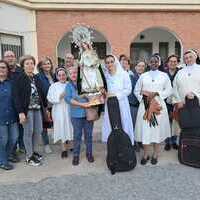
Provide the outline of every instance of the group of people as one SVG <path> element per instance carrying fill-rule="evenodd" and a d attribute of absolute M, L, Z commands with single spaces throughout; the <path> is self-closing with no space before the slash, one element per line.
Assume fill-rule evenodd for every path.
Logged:
<path fill-rule="evenodd" d="M 94 162 L 93 149 L 93 132 L 94 120 L 87 120 L 87 110 L 91 105 L 87 98 L 83 95 L 79 95 L 79 87 L 77 83 L 78 75 L 78 67 L 72 54 L 66 53 L 66 65 L 55 69 L 50 58 L 46 57 L 37 63 L 37 67 L 35 58 L 29 55 L 23 56 L 20 61 L 18 66 L 15 54 L 11 51 L 6 51 L 0 63 L 0 169 L 9 170 L 13 169 L 12 163 L 20 162 L 16 151 L 24 152 L 26 156 L 26 164 L 34 166 L 39 166 L 43 158 L 38 149 L 38 144 L 41 137 L 43 142 L 45 153 L 52 153 L 49 141 L 48 129 L 53 128 L 53 137 L 54 143 L 61 141 L 61 158 L 67 158 L 70 150 L 73 150 L 73 156 L 72 165 L 78 165 L 80 161 L 80 152 L 82 137 L 84 133 L 84 142 L 86 146 L 86 157 L 89 163 Z M 189 50 L 184 53 L 184 66 L 181 67 L 179 58 L 175 55 L 170 55 L 164 68 L 161 64 L 161 59 L 158 54 L 152 55 L 148 63 L 140 60 L 132 70 L 128 56 L 122 55 L 118 58 L 113 55 L 107 55 L 104 62 L 106 66 L 102 66 L 104 77 L 105 75 L 106 86 L 101 90 L 105 98 L 104 117 L 102 127 L 102 141 L 106 143 L 111 130 L 106 100 L 110 97 L 116 96 L 119 102 L 121 116 L 123 129 L 129 136 L 132 143 L 137 149 L 141 148 L 145 149 L 140 164 L 144 165 L 151 159 L 151 164 L 157 164 L 160 151 L 160 144 L 165 140 L 165 150 L 178 149 L 177 135 L 181 132 L 174 113 L 183 107 L 186 97 L 191 99 L 196 96 L 200 99 L 200 67 L 196 62 L 198 55 L 194 50 Z M 153 153 L 150 152 L 150 145 L 153 145 Z"/>

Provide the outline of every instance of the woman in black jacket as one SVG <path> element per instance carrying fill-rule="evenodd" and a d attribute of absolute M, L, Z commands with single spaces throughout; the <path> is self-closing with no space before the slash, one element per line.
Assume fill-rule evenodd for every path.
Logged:
<path fill-rule="evenodd" d="M 34 75 L 35 61 L 35 57 L 27 55 L 29 56 L 24 56 L 21 60 L 20 64 L 24 71 L 16 80 L 16 82 L 14 85 L 14 96 L 15 106 L 18 113 L 20 122 L 23 126 L 24 130 L 24 141 L 26 152 L 26 160 L 27 164 L 34 166 L 40 165 L 40 161 L 43 157 L 35 151 L 35 146 L 38 139 L 41 135 L 43 129 L 42 124 L 42 112 L 47 105 L 46 99 L 42 89 L 42 84 L 38 77 Z"/>

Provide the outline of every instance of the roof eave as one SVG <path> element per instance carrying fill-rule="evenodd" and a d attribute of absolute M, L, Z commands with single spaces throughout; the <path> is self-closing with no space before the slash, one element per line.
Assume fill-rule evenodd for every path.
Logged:
<path fill-rule="evenodd" d="M 148 4 L 112 4 L 92 3 L 41 3 L 31 3 L 27 1 L 15 0 L 2 0 L 2 2 L 8 3 L 25 8 L 33 10 L 66 10 L 87 11 L 137 11 L 200 11 L 200 4 Z"/>

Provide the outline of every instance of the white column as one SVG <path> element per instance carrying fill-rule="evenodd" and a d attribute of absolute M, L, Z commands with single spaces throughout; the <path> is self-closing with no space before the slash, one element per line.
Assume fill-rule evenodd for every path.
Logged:
<path fill-rule="evenodd" d="M 175 41 L 174 40 L 170 40 L 169 43 L 168 56 L 173 55 L 171 54 L 175 54 Z"/>
<path fill-rule="evenodd" d="M 1 33 L 0 36 L 0 59 L 2 59 L 2 58 L 1 45 Z"/>
<path fill-rule="evenodd" d="M 152 54 L 157 53 L 159 53 L 159 41 L 157 40 L 155 41 L 154 39 L 153 44 L 153 50 Z"/>
<path fill-rule="evenodd" d="M 38 56 L 37 41 L 36 23 L 36 20 L 35 11 L 32 11 L 32 16 L 29 23 L 30 23 L 30 30 L 29 30 L 25 32 L 23 32 L 24 40 L 24 54 L 29 54 L 33 56 L 38 60 Z"/>

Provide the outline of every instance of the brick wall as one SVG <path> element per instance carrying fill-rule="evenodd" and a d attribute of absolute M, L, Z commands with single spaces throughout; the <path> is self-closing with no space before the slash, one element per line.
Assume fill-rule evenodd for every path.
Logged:
<path fill-rule="evenodd" d="M 170 31 L 174 32 L 179 38 L 182 42 L 184 49 L 190 48 L 194 48 L 200 50 L 200 23 L 198 23 L 200 16 L 200 12 L 136 12 L 132 11 L 126 12 L 107 12 L 77 11 L 37 11 L 36 15 L 37 23 L 38 51 L 39 58 L 45 55 L 50 55 L 56 63 L 56 48 L 58 43 L 65 33 L 71 30 L 74 25 L 78 23 L 84 23 L 90 26 L 103 34 L 111 44 L 114 53 L 118 55 L 122 53 L 129 55 L 130 51 L 130 44 L 139 33 L 144 30 L 148 28 L 157 27 L 161 27 L 166 28 Z"/>

